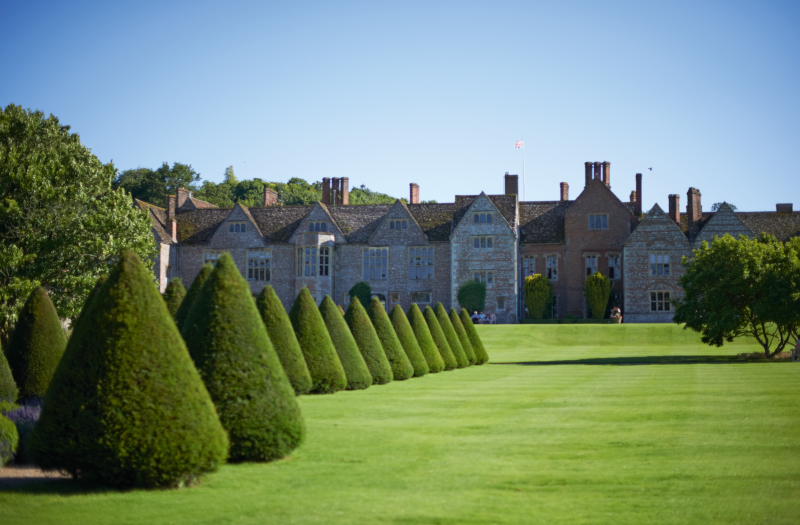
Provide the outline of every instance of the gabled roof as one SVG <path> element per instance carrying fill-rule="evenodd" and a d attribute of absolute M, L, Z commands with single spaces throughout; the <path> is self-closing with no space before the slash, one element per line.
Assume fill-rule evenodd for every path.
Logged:
<path fill-rule="evenodd" d="M 736 212 L 736 214 L 748 228 L 757 235 L 763 232 L 774 236 L 782 242 L 786 242 L 792 238 L 800 236 L 800 212 L 785 213 L 783 212 Z"/>
<path fill-rule="evenodd" d="M 644 242 L 649 246 L 659 241 L 674 242 L 683 242 L 687 248 L 689 246 L 689 242 L 679 225 L 675 223 L 663 209 L 656 203 L 643 217 L 637 228 L 630 234 L 623 244 L 627 247 L 633 243 L 639 243 Z"/>
<path fill-rule="evenodd" d="M 565 212 L 574 201 L 531 201 L 520 203 L 520 243 L 525 244 L 539 244 L 564 243 L 565 239 Z"/>
<path fill-rule="evenodd" d="M 433 242 L 444 242 L 448 241 L 451 232 L 454 214 L 458 208 L 455 203 L 443 203 L 431 204 L 427 203 L 425 204 L 408 204 L 407 208 L 429 240 Z"/>
<path fill-rule="evenodd" d="M 330 213 L 337 225 L 344 234 L 348 242 L 355 243 L 367 243 L 370 237 L 379 224 L 383 216 L 388 212 L 392 205 L 388 204 L 383 204 L 379 205 L 358 205 L 336 206 L 329 208 Z"/>
<path fill-rule="evenodd" d="M 198 209 L 218 208 L 217 207 L 217 206 L 202 200 L 194 198 L 195 197 L 189 197 L 189 201 Z"/>
<path fill-rule="evenodd" d="M 368 240 L 369 244 L 374 244 L 376 237 L 382 232 L 382 224 L 384 232 L 388 227 L 385 223 L 391 220 L 395 220 L 399 218 L 405 218 L 410 219 L 410 224 L 408 233 L 416 232 L 425 235 L 418 222 L 404 202 L 398 199 L 389 208 L 376 227 L 370 235 Z"/>
<path fill-rule="evenodd" d="M 176 214 L 178 241 L 185 244 L 207 244 L 211 239 L 219 227 L 225 220 L 233 209 L 231 208 L 211 208 L 208 209 L 188 211 Z"/>
<path fill-rule="evenodd" d="M 753 232 L 749 229 L 726 202 L 723 202 L 715 213 L 704 224 L 695 238 L 695 241 L 712 241 L 714 236 L 721 236 L 725 234 L 729 234 L 736 238 L 740 235 L 752 236 Z"/>
<path fill-rule="evenodd" d="M 512 230 L 516 231 L 517 222 L 515 213 L 517 201 L 517 195 L 487 195 L 483 192 L 479 195 L 457 195 L 455 204 L 456 208 L 453 217 L 450 234 L 452 234 L 458 226 L 475 200 L 482 195 L 486 196 L 498 210 L 506 221 Z"/>
<path fill-rule="evenodd" d="M 150 204 L 134 198 L 133 201 L 135 206 L 148 213 L 149 216 L 153 225 L 153 229 L 160 243 L 168 244 L 172 244 L 172 240 L 167 223 L 167 212 L 162 208 Z"/>
<path fill-rule="evenodd" d="M 293 205 L 291 206 L 276 206 L 258 207 L 250 208 L 249 211 L 262 234 L 269 243 L 287 243 L 303 220 L 311 210 L 313 206 L 309 205 Z"/>

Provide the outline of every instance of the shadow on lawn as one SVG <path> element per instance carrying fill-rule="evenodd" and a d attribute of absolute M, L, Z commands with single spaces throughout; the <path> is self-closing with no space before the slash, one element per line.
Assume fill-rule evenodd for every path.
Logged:
<path fill-rule="evenodd" d="M 501 363 L 489 363 L 495 365 L 527 365 L 532 366 L 555 365 L 615 365 L 619 366 L 634 365 L 693 364 L 721 364 L 728 363 L 737 364 L 769 363 L 769 360 L 744 360 L 735 355 L 668 355 L 664 356 L 642 356 L 607 358 L 595 358 L 568 360 L 540 361 L 513 362 Z"/>

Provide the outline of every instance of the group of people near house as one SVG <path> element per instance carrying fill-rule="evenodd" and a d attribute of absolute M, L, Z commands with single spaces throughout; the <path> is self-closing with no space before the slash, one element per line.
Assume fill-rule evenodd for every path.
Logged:
<path fill-rule="evenodd" d="M 496 316 L 494 312 L 482 313 L 478 314 L 476 310 L 471 317 L 474 324 L 496 324 Z"/>

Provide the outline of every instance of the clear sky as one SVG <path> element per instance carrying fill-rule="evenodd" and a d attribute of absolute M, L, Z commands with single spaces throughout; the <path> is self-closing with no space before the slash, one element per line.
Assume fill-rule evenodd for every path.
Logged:
<path fill-rule="evenodd" d="M 104 163 L 113 159 L 116 168 L 157 167 L 164 161 L 190 163 L 206 180 L 221 181 L 226 166 L 233 165 L 238 178 L 285 181 L 294 176 L 313 181 L 326 177 L 349 177 L 351 187 L 361 185 L 399 197 L 408 195 L 409 182 L 421 184 L 421 198 L 452 203 L 454 194 L 503 193 L 503 173 L 522 173 L 522 155 L 513 142 L 526 139 L 526 200 L 558 200 L 558 182 L 569 182 L 571 199 L 582 191 L 584 161 L 611 161 L 611 188 L 626 201 L 638 172 L 644 173 L 644 208 L 657 202 L 666 210 L 668 193 L 680 193 L 682 209 L 690 185 L 702 190 L 704 210 L 725 199 L 743 210 L 774 210 L 776 201 L 800 205 L 800 1 L 671 1 L 313 2 L 79 2 L 0 0 L 0 104 L 13 103 L 57 115 Z"/>

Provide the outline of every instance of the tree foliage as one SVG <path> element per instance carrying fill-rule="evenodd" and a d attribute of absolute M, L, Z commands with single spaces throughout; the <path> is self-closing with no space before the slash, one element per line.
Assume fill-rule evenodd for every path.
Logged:
<path fill-rule="evenodd" d="M 488 362 L 489 358 L 488 354 L 474 326 L 474 324 L 467 310 L 462 308 L 459 314 L 464 328 L 476 355 L 476 364 L 480 365 Z"/>
<path fill-rule="evenodd" d="M 12 402 L 17 400 L 19 391 L 13 376 L 4 352 L 2 348 L 0 348 L 0 404 L 4 401 Z"/>
<path fill-rule="evenodd" d="M 394 380 L 391 366 L 378 336 L 366 311 L 359 301 L 351 301 L 345 315 L 345 319 L 351 331 L 361 353 L 373 378 L 373 384 L 385 384 Z"/>
<path fill-rule="evenodd" d="M 465 368 L 471 364 L 460 342 L 447 312 L 439 301 L 434 310 L 435 315 L 450 348 L 457 362 L 459 368 Z"/>
<path fill-rule="evenodd" d="M 184 188 L 194 192 L 198 189 L 196 184 L 200 179 L 200 175 L 189 165 L 176 162 L 171 167 L 165 161 L 158 169 L 154 170 L 147 168 L 140 167 L 123 171 L 115 178 L 113 185 L 115 189 L 122 188 L 133 197 L 153 205 L 164 208 L 168 207 L 168 195 L 175 194 L 178 188 Z"/>
<path fill-rule="evenodd" d="M 524 283 L 524 296 L 529 316 L 533 319 L 542 319 L 547 311 L 548 307 L 552 300 L 552 286 L 549 280 L 544 276 L 540 274 L 526 276 Z"/>
<path fill-rule="evenodd" d="M 584 289 L 586 300 L 593 319 L 603 319 L 610 297 L 613 286 L 609 278 L 598 272 L 597 272 L 586 278 Z"/>
<path fill-rule="evenodd" d="M 471 312 L 482 312 L 485 308 L 486 293 L 487 289 L 485 283 L 473 280 L 468 280 L 460 285 L 457 292 L 457 301 L 461 306 Z"/>
<path fill-rule="evenodd" d="M 434 311 L 430 306 L 426 306 L 423 312 L 423 316 L 427 324 L 436 347 L 444 362 L 444 370 L 449 371 L 459 367 L 458 361 L 448 343 Z"/>
<path fill-rule="evenodd" d="M 198 295 L 204 283 L 214 270 L 212 264 L 204 264 L 193 281 L 180 304 L 175 314 L 174 319 L 179 330 L 181 330 Z"/>
<path fill-rule="evenodd" d="M 353 336 L 344 318 L 330 296 L 326 295 L 321 304 L 319 309 L 335 347 L 347 379 L 347 390 L 365 389 L 373 384 L 373 379 L 365 361 Z"/>
<path fill-rule="evenodd" d="M 403 311 L 400 305 L 395 305 L 392 310 L 389 316 L 393 327 L 398 338 L 414 370 L 413 377 L 420 377 L 427 374 L 430 370 L 427 362 L 422 352 L 406 315 Z"/>
<path fill-rule="evenodd" d="M 181 279 L 176 277 L 176 278 L 171 279 L 167 286 L 163 295 L 168 311 L 174 320 L 181 303 L 186 295 L 186 290 L 183 285 Z"/>
<path fill-rule="evenodd" d="M 362 281 L 357 283 L 350 289 L 348 293 L 352 303 L 353 298 L 357 298 L 361 303 L 364 308 L 368 308 L 370 301 L 372 292 L 370 285 L 366 282 Z"/>
<path fill-rule="evenodd" d="M 437 373 L 445 370 L 445 363 L 437 347 L 423 314 L 416 303 L 412 303 L 407 316 L 421 351 L 428 365 L 430 373 Z"/>
<path fill-rule="evenodd" d="M 13 459 L 18 448 L 19 441 L 19 437 L 16 425 L 2 414 L 0 414 L 0 468 L 1 468 Z"/>
<path fill-rule="evenodd" d="M 460 343 L 466 355 L 470 365 L 477 364 L 477 357 L 461 320 L 455 308 L 451 308 L 448 315 Z"/>
<path fill-rule="evenodd" d="M 796 238 L 785 245 L 773 237 L 764 234 L 753 240 L 741 235 L 738 240 L 727 234 L 720 238 L 715 237 L 711 245 L 704 241 L 699 249 L 694 250 L 692 259 L 683 257 L 684 274 L 678 281 L 684 292 L 683 299 L 672 299 L 675 306 L 674 321 L 702 334 L 702 342 L 719 347 L 739 337 L 753 337 L 760 343 L 767 357 L 783 351 L 787 345 L 796 342 L 800 333 L 800 239 Z"/>
<path fill-rule="evenodd" d="M 375 297 L 371 301 L 367 312 L 385 353 L 391 367 L 394 380 L 405 380 L 411 378 L 414 374 L 414 370 L 396 334 L 389 317 L 379 299 Z"/>
<path fill-rule="evenodd" d="M 23 302 L 38 284 L 56 293 L 51 297 L 60 318 L 75 317 L 99 275 L 107 273 L 114 258 L 122 248 L 132 249 L 146 259 L 156 256 L 156 245 L 151 231 L 152 225 L 146 213 L 133 207 L 131 197 L 121 189 L 116 191 L 110 186 L 116 172 L 112 163 L 103 165 L 68 127 L 61 124 L 57 118 L 11 104 L 0 111 L 0 342 L 5 343 Z"/>

